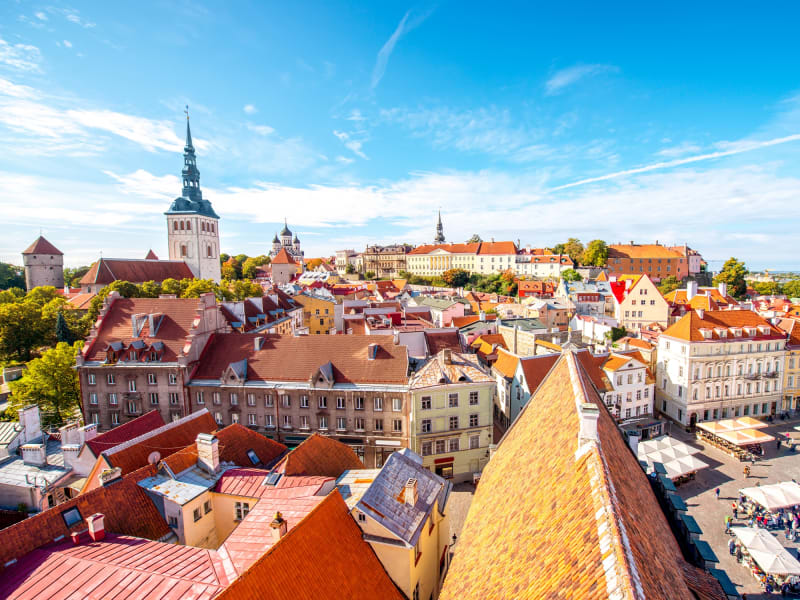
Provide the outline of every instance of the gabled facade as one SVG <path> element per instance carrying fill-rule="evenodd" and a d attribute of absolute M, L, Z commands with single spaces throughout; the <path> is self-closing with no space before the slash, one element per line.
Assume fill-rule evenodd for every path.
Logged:
<path fill-rule="evenodd" d="M 608 384 L 603 394 L 601 389 L 601 396 L 612 415 L 620 421 L 642 416 L 654 414 L 655 386 L 655 380 L 644 359 L 637 353 L 612 353 L 602 363 L 601 367 Z"/>
<path fill-rule="evenodd" d="M 625 275 L 610 283 L 614 304 L 614 315 L 620 326 L 636 331 L 643 329 L 652 323 L 656 323 L 663 327 L 667 327 L 669 323 L 669 305 L 651 279 L 647 275 L 637 276 L 629 276 Z"/>
<path fill-rule="evenodd" d="M 787 337 L 784 358 L 783 379 L 783 399 L 780 411 L 800 411 L 800 321 L 796 318 L 783 318 L 778 322 L 777 327 L 786 333 Z"/>

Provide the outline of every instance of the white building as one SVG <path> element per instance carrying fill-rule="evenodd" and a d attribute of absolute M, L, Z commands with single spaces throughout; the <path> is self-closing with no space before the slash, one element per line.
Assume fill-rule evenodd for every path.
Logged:
<path fill-rule="evenodd" d="M 537 254 L 527 251 L 520 251 L 516 256 L 514 270 L 517 275 L 526 276 L 530 276 L 542 279 L 550 278 L 555 279 L 559 279 L 563 270 L 574 268 L 574 262 L 566 255 L 561 254 L 557 255 L 551 254 Z"/>
<path fill-rule="evenodd" d="M 655 381 L 644 358 L 638 352 L 620 353 L 612 352 L 603 363 L 601 368 L 609 382 L 609 386 L 602 397 L 613 416 L 623 421 L 632 418 L 653 414 Z"/>
<path fill-rule="evenodd" d="M 782 366 L 784 359 L 786 336 L 783 332 L 755 313 L 747 310 L 706 311 L 696 310 L 689 312 L 659 336 L 656 380 L 657 390 L 657 409 L 684 425 L 700 421 L 749 416 L 759 417 L 777 413 L 782 395 Z"/>

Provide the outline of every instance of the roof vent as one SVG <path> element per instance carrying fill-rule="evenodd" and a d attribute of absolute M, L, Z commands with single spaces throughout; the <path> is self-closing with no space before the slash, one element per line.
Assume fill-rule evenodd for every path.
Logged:
<path fill-rule="evenodd" d="M 594 403 L 582 403 L 579 408 L 580 425 L 579 440 L 579 444 L 598 441 L 598 433 L 597 424 L 599 417 L 599 409 Z"/>
<path fill-rule="evenodd" d="M 372 343 L 374 344 L 369 344 L 368 349 L 368 360 L 375 360 L 377 356 L 379 346 L 380 345 Z"/>
<path fill-rule="evenodd" d="M 409 478 L 404 486 L 404 500 L 405 504 L 412 506 L 416 505 L 418 498 L 418 482 L 416 478 Z"/>

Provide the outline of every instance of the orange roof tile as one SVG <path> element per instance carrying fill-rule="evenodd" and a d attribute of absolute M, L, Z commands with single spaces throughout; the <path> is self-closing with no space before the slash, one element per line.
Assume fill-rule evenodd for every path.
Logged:
<path fill-rule="evenodd" d="M 165 425 L 162 415 L 158 410 L 152 410 L 132 420 L 122 424 L 106 432 L 98 434 L 98 435 L 86 443 L 96 458 L 101 452 L 112 448 L 124 442 L 135 438 L 150 431 L 154 430 Z"/>
<path fill-rule="evenodd" d="M 418 246 L 408 253 L 410 255 L 428 254 L 437 250 L 441 250 L 453 254 L 477 254 L 481 243 L 470 243 L 468 244 L 431 244 Z"/>
<path fill-rule="evenodd" d="M 499 347 L 497 351 L 498 358 L 493 365 L 493 369 L 500 373 L 505 377 L 512 378 L 515 376 L 516 370 L 519 363 L 519 357 Z"/>
<path fill-rule="evenodd" d="M 286 455 L 277 466 L 276 470 L 289 476 L 296 475 L 305 475 L 324 476 L 337 478 L 347 469 L 364 469 L 362 462 L 350 447 L 333 439 L 314 433 Z"/>
<path fill-rule="evenodd" d="M 265 554 L 250 566 L 248 570 L 219 596 L 218 600 L 260 600 L 267 597 L 273 600 L 317 600 L 334 596 L 351 600 L 404 600 L 404 596 L 393 583 L 370 547 L 362 538 L 362 532 L 352 517 L 338 490 L 334 490 Z"/>
<path fill-rule="evenodd" d="M 666 329 L 662 335 L 687 341 L 717 341 L 721 339 L 717 330 L 726 330 L 726 340 L 734 341 L 745 339 L 783 339 L 786 334 L 753 311 L 743 310 L 704 311 L 702 319 L 694 309 L 688 312 L 678 321 Z M 732 336 L 731 328 L 759 327 L 768 327 L 770 333 L 762 334 L 758 330 L 754 336 L 748 335 L 743 329 L 740 336 L 736 337 Z M 706 339 L 703 335 L 702 329 L 710 330 L 712 336 Z"/>
<path fill-rule="evenodd" d="M 583 600 L 653 598 L 692 600 L 697 581 L 688 583 L 681 552 L 645 476 L 573 353 L 567 352 L 562 355 L 504 437 L 483 472 L 459 540 L 460 548 L 455 554 L 439 599 L 460 600 L 467 598 L 579 598 Z M 576 403 L 592 403 L 599 409 L 598 442 L 579 443 L 580 420 Z M 711 591 L 707 598 L 725 598 L 710 576 L 699 576 Z"/>
<path fill-rule="evenodd" d="M 478 254 L 485 255 L 515 255 L 517 252 L 517 248 L 513 241 L 503 241 L 499 242 L 481 242 Z"/>
<path fill-rule="evenodd" d="M 683 258 L 683 254 L 664 246 L 653 244 L 636 244 L 632 245 L 614 244 L 608 246 L 608 258 L 661 258 L 676 259 Z"/>
<path fill-rule="evenodd" d="M 134 283 L 142 283 L 148 281 L 161 282 L 170 278 L 178 280 L 194 277 L 191 270 L 185 262 L 178 260 L 125 259 L 101 258 L 92 265 L 90 269 L 80 280 L 80 285 L 97 284 L 106 285 L 118 280 Z"/>
<path fill-rule="evenodd" d="M 23 255 L 41 254 L 44 255 L 62 255 L 64 254 L 51 243 L 42 236 L 39 236 L 31 245 L 22 252 Z"/>
<path fill-rule="evenodd" d="M 520 365 L 522 369 L 527 388 L 532 395 L 538 388 L 560 356 L 560 354 L 554 353 L 544 355 L 528 357 L 524 357 L 520 359 Z"/>
<path fill-rule="evenodd" d="M 275 257 L 270 264 L 296 264 L 294 260 L 287 252 L 285 248 L 281 248 L 281 249 Z"/>

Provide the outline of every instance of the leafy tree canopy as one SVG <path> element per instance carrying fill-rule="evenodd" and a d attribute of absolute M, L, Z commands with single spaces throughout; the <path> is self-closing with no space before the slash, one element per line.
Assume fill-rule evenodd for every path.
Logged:
<path fill-rule="evenodd" d="M 658 288 L 662 295 L 666 295 L 677 289 L 681 288 L 681 282 L 673 275 L 669 275 L 661 280 L 660 285 L 659 283 Z"/>
<path fill-rule="evenodd" d="M 721 283 L 726 283 L 729 294 L 735 298 L 741 298 L 745 295 L 747 287 L 745 279 L 747 270 L 744 262 L 740 261 L 732 257 L 725 262 L 721 271 L 713 280 L 715 286 Z"/>
<path fill-rule="evenodd" d="M 23 267 L 12 265 L 8 263 L 0 262 L 0 290 L 5 290 L 12 287 L 25 288 L 25 280 Z"/>
<path fill-rule="evenodd" d="M 582 265 L 589 266 L 605 266 L 608 258 L 608 248 L 606 243 L 602 240 L 592 240 L 587 245 L 582 255 L 580 262 Z"/>
<path fill-rule="evenodd" d="M 561 272 L 561 278 L 567 281 L 582 281 L 583 277 L 578 272 L 573 269 L 566 269 Z"/>

